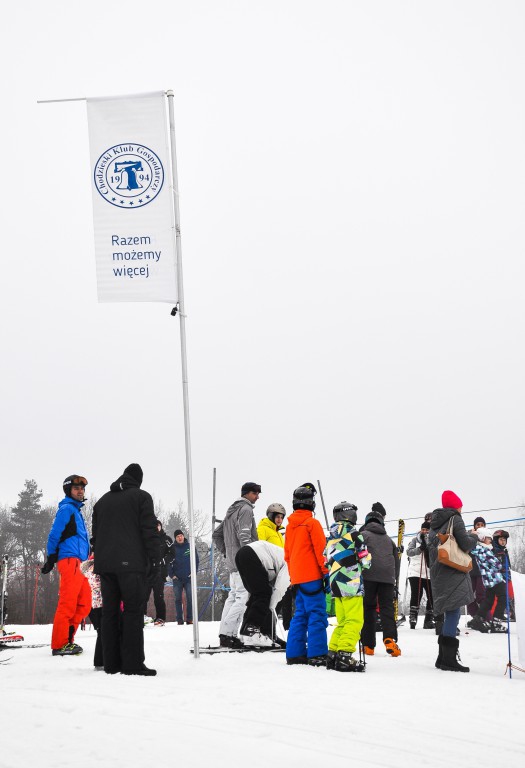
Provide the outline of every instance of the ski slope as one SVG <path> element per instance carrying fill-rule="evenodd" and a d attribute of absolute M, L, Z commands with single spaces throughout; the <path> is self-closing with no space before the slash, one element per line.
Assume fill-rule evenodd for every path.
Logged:
<path fill-rule="evenodd" d="M 0 768 L 35 766 L 46 768 L 177 766 L 212 766 L 216 768 L 287 766 L 356 765 L 385 767 L 458 765 L 465 768 L 483 765 L 523 768 L 525 764 L 525 674 L 513 670 L 512 681 L 505 673 L 507 658 L 507 635 L 483 635 L 461 629 L 460 650 L 463 662 L 471 667 L 470 674 L 441 672 L 433 667 L 438 648 L 433 630 L 400 628 L 401 658 L 389 658 L 380 643 L 364 674 L 343 674 L 318 668 L 286 667 L 284 654 L 229 654 L 192 658 L 192 627 L 169 624 L 164 627 L 145 627 L 146 664 L 159 670 L 156 678 L 109 676 L 92 668 L 95 631 L 79 632 L 76 639 L 85 649 L 79 657 L 52 657 L 49 647 L 0 651 L 0 687 L 2 702 Z M 51 626 L 20 626 L 27 643 L 49 642 Z M 201 645 L 217 643 L 218 623 L 200 624 Z M 518 664 L 515 629 L 511 624 L 511 646 L 514 663 Z"/>

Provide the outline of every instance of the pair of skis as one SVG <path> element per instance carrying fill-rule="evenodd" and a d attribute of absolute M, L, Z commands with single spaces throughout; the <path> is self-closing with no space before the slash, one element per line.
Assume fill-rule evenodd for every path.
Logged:
<path fill-rule="evenodd" d="M 2 558 L 1 579 L 0 615 L 0 646 L 9 645 L 12 647 L 18 647 L 13 644 L 24 641 L 24 637 L 19 634 L 8 633 L 5 629 L 6 597 L 7 573 L 8 559 L 8 555 L 4 555 Z"/>

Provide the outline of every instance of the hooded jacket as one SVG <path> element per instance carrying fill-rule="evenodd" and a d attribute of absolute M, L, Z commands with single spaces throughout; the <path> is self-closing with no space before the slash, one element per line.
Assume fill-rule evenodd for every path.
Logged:
<path fill-rule="evenodd" d="M 48 537 L 47 550 L 48 555 L 57 554 L 57 560 L 73 557 L 83 561 L 87 559 L 90 550 L 89 539 L 85 523 L 81 510 L 84 503 L 66 496 L 59 504 L 55 519 Z"/>
<path fill-rule="evenodd" d="M 157 530 L 157 525 L 152 498 L 149 493 L 141 489 L 137 480 L 125 473 L 110 486 L 110 491 L 102 496 L 94 507 L 92 525 L 93 536 L 92 540 L 95 557 L 94 572 L 98 574 L 106 573 L 147 572 L 152 564 L 160 565 L 161 540 Z"/>
<path fill-rule="evenodd" d="M 281 547 L 284 547 L 284 538 L 281 532 L 285 530 L 283 526 L 278 528 L 268 517 L 264 517 L 260 521 L 257 528 L 258 539 L 268 542 Z"/>
<path fill-rule="evenodd" d="M 375 520 L 371 520 L 359 529 L 360 530 L 368 550 L 372 557 L 371 568 L 363 572 L 363 577 L 365 581 L 372 581 L 382 583 L 394 584 L 399 571 L 400 563 L 400 559 L 397 552 L 397 547 L 387 534 L 383 524 Z"/>
<path fill-rule="evenodd" d="M 212 537 L 217 549 L 226 557 L 226 565 L 230 573 L 238 571 L 235 562 L 235 556 L 240 548 L 258 540 L 253 510 L 254 505 L 245 497 L 241 497 L 232 504 L 227 511 L 224 520 L 215 530 Z"/>
<path fill-rule="evenodd" d="M 428 556 L 428 544 L 427 546 L 428 533 L 424 534 L 420 532 L 413 538 L 407 548 L 407 554 L 409 561 L 407 573 L 407 577 L 417 577 L 426 580 L 430 579 Z"/>
<path fill-rule="evenodd" d="M 326 543 L 325 535 L 320 522 L 313 517 L 313 513 L 309 510 L 298 510 L 292 512 L 287 526 L 284 552 L 290 575 L 291 584 L 299 584 L 321 579 L 328 571 L 325 564 L 324 551 Z"/>
<path fill-rule="evenodd" d="M 168 566 L 168 573 L 171 579 L 175 578 L 181 581 L 185 581 L 191 576 L 190 553 L 190 546 L 188 541 L 185 537 L 182 543 L 175 541 L 171 547 L 171 552 L 172 558 Z M 196 570 L 198 570 L 199 564 L 199 559 L 197 550 L 195 548 Z"/>
<path fill-rule="evenodd" d="M 438 508 L 432 513 L 430 534 L 428 540 L 430 571 L 434 613 L 438 614 L 456 609 L 473 602 L 474 597 L 470 575 L 440 563 L 437 559 L 437 549 L 439 544 L 438 533 L 446 533 L 450 518 L 454 517 L 454 536 L 459 547 L 465 552 L 470 552 L 478 543 L 477 535 L 467 533 L 461 514 L 454 508 Z"/>

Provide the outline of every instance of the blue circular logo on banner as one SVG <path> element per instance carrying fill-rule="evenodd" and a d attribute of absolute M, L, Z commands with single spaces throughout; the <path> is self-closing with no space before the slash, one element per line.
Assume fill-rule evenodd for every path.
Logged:
<path fill-rule="evenodd" d="M 163 166 L 157 154 L 144 145 L 128 143 L 113 146 L 104 152 L 96 162 L 94 172 L 94 180 L 95 186 L 100 195 L 109 203 L 117 207 L 128 209 L 142 207 L 152 202 L 158 195 L 163 186 L 164 178 L 164 171 Z"/>

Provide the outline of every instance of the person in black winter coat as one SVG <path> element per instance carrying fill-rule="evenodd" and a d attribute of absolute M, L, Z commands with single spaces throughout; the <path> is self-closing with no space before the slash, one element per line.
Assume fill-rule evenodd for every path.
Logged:
<path fill-rule="evenodd" d="M 100 575 L 103 606 L 102 617 L 104 672 L 111 674 L 118 672 L 125 674 L 154 675 L 157 671 L 146 668 L 144 661 L 143 614 L 147 575 L 153 567 L 160 570 L 160 539 L 157 529 L 152 497 L 140 488 L 143 476 L 142 468 L 137 464 L 130 464 L 119 478 L 94 506 L 92 522 L 94 561 L 94 572 Z M 124 608 L 121 616 L 121 602 Z"/>
<path fill-rule="evenodd" d="M 160 539 L 160 568 L 154 568 L 148 576 L 144 614 L 147 615 L 147 607 L 152 590 L 156 614 L 154 622 L 155 626 L 164 626 L 166 619 L 166 605 L 164 595 L 164 588 L 168 571 L 168 565 L 171 549 L 173 542 L 163 529 L 161 520 L 157 519 L 157 529 Z"/>
<path fill-rule="evenodd" d="M 399 571 L 400 562 L 396 545 L 386 533 L 383 516 L 380 512 L 372 511 L 365 517 L 365 523 L 360 530 L 368 550 L 372 557 L 371 568 L 363 571 L 363 578 L 365 590 L 364 601 L 364 623 L 361 635 L 361 639 L 367 655 L 373 655 L 376 642 L 376 606 L 378 602 L 385 648 L 390 655 L 395 657 L 402 654 L 397 644 L 397 628 L 394 616 L 394 587 Z"/>

